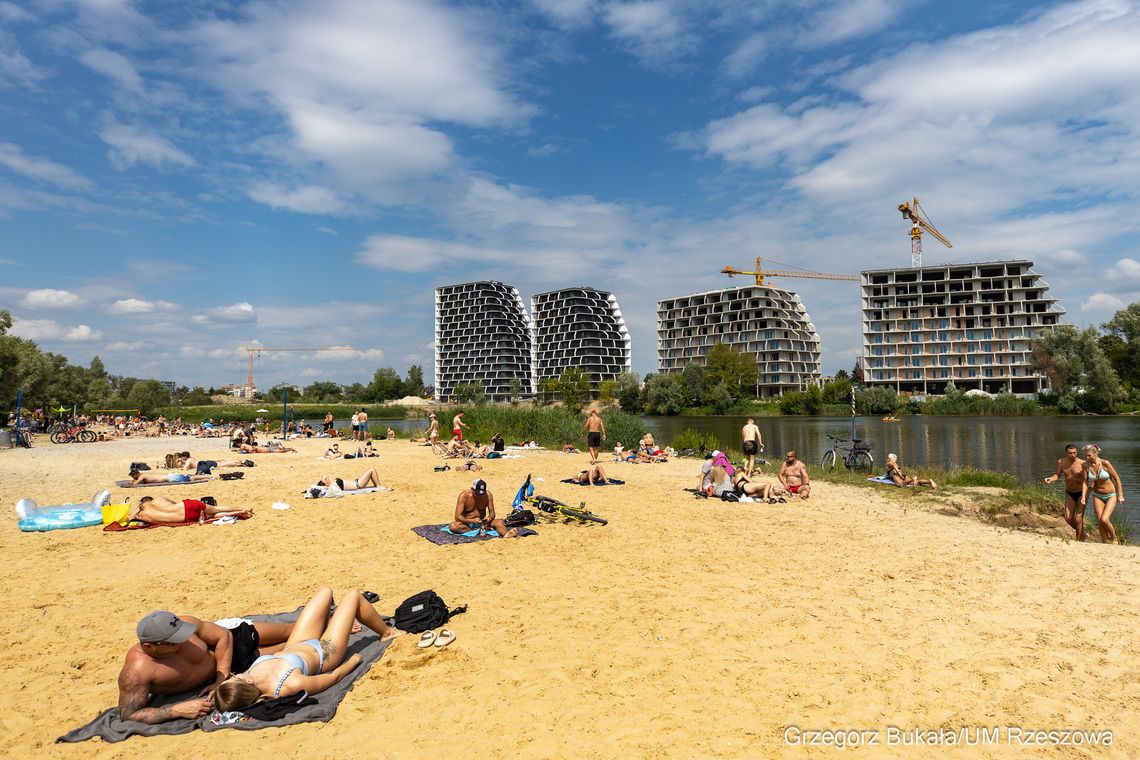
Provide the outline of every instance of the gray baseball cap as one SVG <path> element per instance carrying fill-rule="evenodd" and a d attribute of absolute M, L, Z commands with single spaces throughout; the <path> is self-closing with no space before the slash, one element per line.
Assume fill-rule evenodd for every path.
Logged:
<path fill-rule="evenodd" d="M 154 611 L 139 621 L 136 630 L 138 640 L 142 643 L 182 643 L 188 640 L 196 631 L 196 626 L 184 621 L 169 611 Z"/>

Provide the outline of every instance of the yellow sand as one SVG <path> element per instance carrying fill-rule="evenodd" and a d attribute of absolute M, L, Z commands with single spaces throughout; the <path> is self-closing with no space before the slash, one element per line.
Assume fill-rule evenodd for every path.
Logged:
<path fill-rule="evenodd" d="M 222 504 L 249 505 L 257 515 L 241 524 L 107 534 L 98 529 L 20 534 L 11 507 L 21 495 L 48 504 L 82 501 L 124 474 L 131 460 L 157 461 L 175 447 L 219 458 L 225 442 L 182 438 L 55 446 L 42 439 L 33 451 L 0 451 L 0 487 L 9 519 L 0 533 L 4 689 L 0 693 L 0 755 L 11 757 L 298 757 L 697 757 L 818 756 L 825 750 L 785 745 L 785 727 L 879 730 L 884 742 L 888 725 L 911 728 L 1003 727 L 1113 729 L 1112 748 L 1055 751 L 1046 756 L 1140 757 L 1140 652 L 1136 611 L 1140 596 L 1140 549 L 1063 541 L 903 507 L 873 491 L 820 484 L 806 503 L 773 506 L 697 500 L 680 489 L 694 484 L 697 464 L 688 459 L 660 465 L 606 465 L 626 486 L 586 489 L 557 482 L 582 467 L 587 457 L 528 451 L 525 458 L 486 462 L 484 472 L 502 515 L 526 473 L 534 472 L 540 492 L 588 506 L 611 521 L 608 526 L 539 525 L 536 538 L 436 547 L 408 530 L 413 526 L 447 521 L 469 474 L 433 472 L 434 455 L 407 442 L 378 442 L 380 459 L 318 462 L 324 442 L 301 442 L 299 454 L 259 455 L 243 481 L 128 492 L 186 497 L 214 494 Z M 159 607 L 209 618 L 292 609 L 320 584 L 377 591 L 383 613 L 414 592 L 433 587 L 450 605 L 471 605 L 451 626 L 459 638 L 448 649 L 419 650 L 414 636 L 401 637 L 356 685 L 331 722 L 278 729 L 53 745 L 54 738 L 117 702 L 116 677 L 139 616 Z M 299 493 L 324 473 L 350 478 L 372 465 L 395 492 L 308 502 Z M 1005 745 L 957 752 L 963 756 L 1017 753 Z M 889 754 L 881 745 L 853 753 L 867 758 Z M 287 512 L 269 509 L 276 499 L 293 505 Z"/>

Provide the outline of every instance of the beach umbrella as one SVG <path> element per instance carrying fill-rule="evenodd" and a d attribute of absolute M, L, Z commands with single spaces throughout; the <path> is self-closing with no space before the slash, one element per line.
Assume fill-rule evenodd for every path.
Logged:
<path fill-rule="evenodd" d="M 258 408 L 257 413 L 267 413 L 270 411 L 267 409 L 259 409 Z"/>
<path fill-rule="evenodd" d="M 60 406 L 62 407 L 59 407 L 54 410 L 58 413 L 63 413 L 67 411 L 67 408 Z"/>

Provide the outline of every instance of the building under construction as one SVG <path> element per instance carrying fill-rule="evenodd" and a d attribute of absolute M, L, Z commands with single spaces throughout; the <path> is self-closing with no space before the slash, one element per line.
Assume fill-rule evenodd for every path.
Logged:
<path fill-rule="evenodd" d="M 659 301 L 657 305 L 657 370 L 662 373 L 682 372 L 688 364 L 704 365 L 713 346 L 722 344 L 755 356 L 758 367 L 757 397 L 773 397 L 789 391 L 799 391 L 821 382 L 821 344 L 816 329 L 799 296 L 793 292 L 768 286 L 756 285 L 747 287 L 710 291 Z"/>

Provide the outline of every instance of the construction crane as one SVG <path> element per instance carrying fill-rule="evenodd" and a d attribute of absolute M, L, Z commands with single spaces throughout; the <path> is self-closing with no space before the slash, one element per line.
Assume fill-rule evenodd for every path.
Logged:
<path fill-rule="evenodd" d="M 247 385 L 251 394 L 255 388 L 253 374 L 254 359 L 258 354 L 266 352 L 305 352 L 328 351 L 357 351 L 352 347 L 301 348 L 280 348 L 256 346 L 247 346 L 242 349 L 248 353 L 248 364 Z"/>
<path fill-rule="evenodd" d="M 773 276 L 846 281 L 859 281 L 859 277 L 854 275 L 823 273 L 811 271 L 763 270 L 761 265 L 762 257 L 756 257 L 756 271 L 746 271 L 738 270 L 731 266 L 725 266 L 720 272 L 729 276 L 742 275 L 754 275 L 756 286 L 764 286 L 764 278 Z"/>
<path fill-rule="evenodd" d="M 922 266 L 922 236 L 925 231 L 948 248 L 953 248 L 952 242 L 936 229 L 922 208 L 918 198 L 914 197 L 910 203 L 904 202 L 898 205 L 898 209 L 908 221 L 912 223 L 910 234 L 912 242 L 912 267 L 917 268 Z"/>

